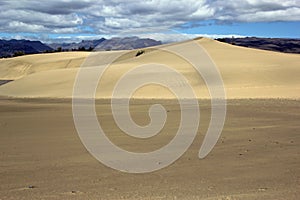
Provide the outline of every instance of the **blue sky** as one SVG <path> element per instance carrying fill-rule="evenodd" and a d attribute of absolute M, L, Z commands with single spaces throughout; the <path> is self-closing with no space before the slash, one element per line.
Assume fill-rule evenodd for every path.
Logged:
<path fill-rule="evenodd" d="M 5 39 L 21 39 L 40 40 L 44 42 L 76 42 L 85 39 L 95 39 L 103 37 L 107 38 L 119 36 L 121 37 L 135 35 L 142 37 L 148 37 L 166 42 L 173 41 L 200 36 L 215 37 L 229 37 L 233 35 L 236 37 L 250 36 L 265 37 L 288 38 L 300 38 L 300 0 L 226 0 L 146 0 L 142 1 L 134 0 L 71 0 L 54 0 L 41 2 L 36 0 L 9 0 L 11 1 L 0 0 L 0 38 Z"/>
<path fill-rule="evenodd" d="M 211 25 L 201 26 L 193 28 L 189 28 L 178 30 L 190 34 L 198 34 L 196 33 L 208 34 L 215 35 L 213 34 L 225 35 L 229 34 L 246 36 L 250 36 L 280 38 L 300 38 L 300 22 L 292 22 L 286 21 L 288 22 L 236 22 L 228 24 L 218 24 L 211 22 Z"/>

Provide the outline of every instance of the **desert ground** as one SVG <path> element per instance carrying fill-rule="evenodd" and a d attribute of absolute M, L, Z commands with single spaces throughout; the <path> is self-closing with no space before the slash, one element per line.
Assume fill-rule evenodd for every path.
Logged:
<path fill-rule="evenodd" d="M 211 114 L 211 105 L 208 92 L 204 82 L 189 63 L 175 55 L 155 47 L 146 49 L 143 55 L 136 57 L 136 50 L 130 51 L 91 53 L 68 52 L 25 56 L 0 60 L 0 107 L 0 199 L 176 199 L 299 199 L 300 183 L 300 126 L 299 122 L 300 118 L 300 55 L 278 53 L 233 46 L 205 38 L 201 38 L 193 41 L 203 46 L 216 64 L 224 81 L 224 86 L 227 96 L 227 114 L 224 128 L 217 144 L 209 155 L 203 159 L 198 159 L 198 153 L 207 129 Z M 114 83 L 126 72 L 134 66 L 155 62 L 169 65 L 187 77 L 199 100 L 201 118 L 198 133 L 192 145 L 183 156 L 170 166 L 155 172 L 142 174 L 130 174 L 114 170 L 103 165 L 92 156 L 81 143 L 74 124 L 72 112 L 72 94 L 74 82 L 79 68 L 88 56 L 100 56 L 102 64 L 106 64 L 106 59 L 113 54 L 122 56 L 116 60 L 106 72 L 95 93 L 97 118 L 110 140 L 121 148 L 134 152 L 148 152 L 164 146 L 173 137 L 178 127 L 181 112 L 176 99 L 168 90 L 156 86 L 143 88 L 134 94 L 135 100 L 131 101 L 130 113 L 134 121 L 141 126 L 149 123 L 148 108 L 153 104 L 160 103 L 168 110 L 166 123 L 160 134 L 147 140 L 132 138 L 121 132 L 114 122 L 110 105 L 110 100 Z M 185 43 L 171 44 L 171 48 L 185 48 Z M 185 49 L 193 56 L 197 56 L 197 49 Z M 183 86 L 172 79 L 166 79 L 179 88 Z M 166 78 L 168 74 L 160 74 L 158 78 Z M 96 63 L 90 63 L 91 67 Z"/>

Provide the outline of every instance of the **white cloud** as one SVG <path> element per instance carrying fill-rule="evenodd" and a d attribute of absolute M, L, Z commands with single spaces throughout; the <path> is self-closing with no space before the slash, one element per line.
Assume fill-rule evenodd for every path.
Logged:
<path fill-rule="evenodd" d="M 286 10 L 279 10 L 269 11 L 263 12 L 261 11 L 253 13 L 247 13 L 240 16 L 240 20 L 242 21 L 253 22 L 270 21 L 269 22 L 275 21 L 279 21 L 276 19 L 280 19 L 282 21 L 295 21 L 299 20 L 300 12 L 300 8 L 289 8 Z"/>
<path fill-rule="evenodd" d="M 283 1 L 279 0 L 242 0 L 244 1 L 229 0 L 225 1 L 221 0 L 217 0 L 212 2 L 211 7 L 216 8 L 216 13 L 214 17 L 216 19 L 228 21 L 253 22 L 261 22 L 266 21 L 264 22 L 281 21 L 300 21 L 300 14 L 299 16 L 300 8 L 300 0 L 287 0 Z"/>
<path fill-rule="evenodd" d="M 188 24 L 195 26 L 203 20 L 215 20 L 227 22 L 245 22 L 300 21 L 300 0 L 226 0 L 142 0 L 99 0 L 95 1 L 91 0 L 53 0 L 49 1 L 27 0 L 12 0 L 8 1 L 0 1 L 0 32 L 11 33 L 23 32 L 44 33 L 77 33 L 82 34 L 86 33 L 101 34 L 119 34 L 161 31 Z"/>
<path fill-rule="evenodd" d="M 40 25 L 33 24 L 29 24 L 17 21 L 11 21 L 13 22 L 9 22 L 8 27 L 13 30 L 17 32 L 19 31 L 19 32 L 23 31 L 21 32 L 41 32 L 46 30 L 44 26 Z"/>

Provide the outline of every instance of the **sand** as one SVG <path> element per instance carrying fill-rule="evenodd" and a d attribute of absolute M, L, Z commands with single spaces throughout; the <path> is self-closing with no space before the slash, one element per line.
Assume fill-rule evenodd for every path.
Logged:
<path fill-rule="evenodd" d="M 147 49 L 145 54 L 135 58 L 135 51 L 104 52 L 97 54 L 105 65 L 109 56 L 126 54 L 110 67 L 101 81 L 96 93 L 96 108 L 98 120 L 111 141 L 123 149 L 135 152 L 146 152 L 155 150 L 167 144 L 174 136 L 179 124 L 180 114 L 178 103 L 170 92 L 156 86 L 149 86 L 138 91 L 134 96 L 138 99 L 131 102 L 130 113 L 137 124 L 142 125 L 149 123 L 148 108 L 155 103 L 161 103 L 169 111 L 166 125 L 159 135 L 147 140 L 135 139 L 123 134 L 114 122 L 109 102 L 114 84 L 122 74 L 135 66 L 151 62 L 157 62 L 167 64 L 182 73 L 196 91 L 201 111 L 201 120 L 195 140 L 186 153 L 178 160 L 167 168 L 147 174 L 129 174 L 117 171 L 107 167 L 91 156 L 81 142 L 77 133 L 73 122 L 71 97 L 75 78 L 80 66 L 91 53 L 72 52 L 51 54 L 34 55 L 0 60 L 0 81 L 15 80 L 0 86 L 0 199 L 216 199 L 298 199 L 300 189 L 299 130 L 300 110 L 299 93 L 300 55 L 286 54 L 237 47 L 203 38 L 195 41 L 205 47 L 218 67 L 223 78 L 228 99 L 227 106 L 228 111 L 224 128 L 218 143 L 210 154 L 204 159 L 198 159 L 198 153 L 208 126 L 210 115 L 210 101 L 205 99 L 209 97 L 204 83 L 190 64 L 169 53 L 153 48 Z M 183 85 L 175 80 L 166 78 L 167 74 L 158 74 L 158 78 L 165 79 L 179 89 Z M 172 44 L 172 48 L 183 48 L 182 43 Z M 191 56 L 196 55 L 194 49 L 185 49 Z M 133 74 L 133 78 L 144 77 L 149 74 Z"/>
<path fill-rule="evenodd" d="M 300 176 L 299 145 L 300 139 L 299 135 L 300 105 L 299 101 L 287 100 L 229 100 L 228 105 L 228 114 L 226 123 L 220 139 L 211 153 L 201 161 L 197 156 L 207 126 L 210 106 L 209 101 L 200 101 L 203 117 L 198 134 L 192 145 L 186 153 L 172 165 L 159 171 L 148 174 L 128 174 L 113 170 L 105 166 L 93 158 L 82 145 L 74 127 L 70 100 L 27 100 L 1 99 L 0 104 L 1 139 L 0 144 L 0 174 L 1 178 L 0 193 L 0 199 L 250 199 L 299 199 Z M 108 104 L 100 101 L 97 106 L 101 123 L 112 141 L 125 149 L 138 152 L 145 150 L 149 151 L 165 144 L 170 139 L 168 134 L 162 135 L 146 142 L 139 140 L 133 140 L 120 133 L 119 129 L 114 125 Z M 148 108 L 150 101 L 132 106 L 131 114 L 141 125 L 147 121 L 147 114 L 143 111 Z M 176 104 L 168 104 L 170 122 L 165 131 L 169 133 L 176 128 L 176 122 L 179 112 Z M 29 185 L 36 188 L 29 189 Z"/>
<path fill-rule="evenodd" d="M 137 50 L 129 51 L 90 53 L 78 53 L 74 52 L 53 54 L 35 55 L 3 60 L 0 63 L 0 80 L 16 80 L 4 85 L 0 89 L 0 95 L 16 97 L 70 98 L 72 97 L 73 88 L 75 79 L 80 66 L 84 63 L 84 59 L 89 55 L 93 55 L 98 57 L 97 63 L 84 64 L 86 66 L 96 66 L 95 71 L 99 68 L 103 67 L 107 62 L 109 55 L 124 55 L 110 66 L 102 77 L 96 92 L 96 98 L 111 98 L 112 94 L 113 88 L 122 75 L 137 66 L 149 63 L 155 63 L 164 64 L 176 70 L 181 74 L 185 76 L 189 83 L 193 88 L 198 98 L 211 98 L 201 77 L 190 64 L 181 58 L 174 54 L 161 50 L 162 46 L 153 48 L 146 49 L 146 53 L 138 57 L 135 57 Z M 224 86 L 228 99 L 245 98 L 289 98 L 298 99 L 300 94 L 300 81 L 299 77 L 300 71 L 300 54 L 288 54 L 245 48 L 226 44 L 205 38 L 193 41 L 203 46 L 216 64 L 224 82 Z M 173 98 L 175 97 L 156 87 L 148 87 L 135 96 L 137 98 Z M 197 53 L 198 49 L 194 47 L 186 49 L 185 43 L 176 43 L 167 46 L 187 52 L 191 57 L 198 57 Z M 182 87 L 181 83 L 176 79 L 170 79 L 168 82 L 178 88 Z M 145 73 L 132 75 L 133 80 L 139 77 L 151 76 L 150 71 Z M 169 77 L 168 73 L 164 74 L 160 73 L 156 74 L 161 79 L 165 79 Z M 85 81 L 89 80 L 88 76 Z"/>

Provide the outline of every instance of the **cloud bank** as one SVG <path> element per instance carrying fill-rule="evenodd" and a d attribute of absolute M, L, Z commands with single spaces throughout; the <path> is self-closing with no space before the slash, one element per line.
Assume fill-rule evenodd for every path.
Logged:
<path fill-rule="evenodd" d="M 245 22 L 263 22 L 286 21 L 300 21 L 300 0 L 228 0 L 142 0 L 59 0 L 44 1 L 28 0 L 2 0 L 0 3 L 0 32 L 5 33 L 18 33 L 23 32 L 27 33 L 50 34 L 97 34 L 102 35 L 143 33 L 161 31 L 187 26 L 191 27 L 201 25 L 201 21 L 212 20 L 218 23 Z"/>

